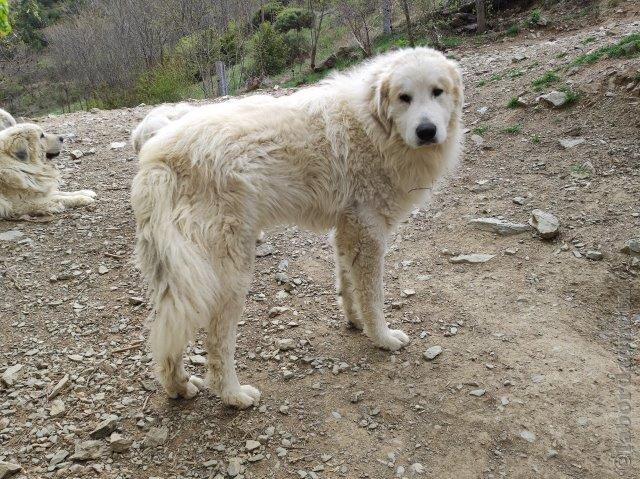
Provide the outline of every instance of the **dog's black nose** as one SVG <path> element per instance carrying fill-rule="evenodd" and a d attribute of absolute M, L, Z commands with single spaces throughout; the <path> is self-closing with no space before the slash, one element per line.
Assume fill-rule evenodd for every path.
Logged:
<path fill-rule="evenodd" d="M 58 138 L 59 142 L 62 142 L 60 143 L 64 142 L 64 138 L 63 136 L 59 136 Z"/>
<path fill-rule="evenodd" d="M 418 138 L 422 144 L 433 142 L 437 132 L 437 128 L 436 125 L 429 121 L 425 121 L 419 125 L 416 129 L 416 134 Z"/>

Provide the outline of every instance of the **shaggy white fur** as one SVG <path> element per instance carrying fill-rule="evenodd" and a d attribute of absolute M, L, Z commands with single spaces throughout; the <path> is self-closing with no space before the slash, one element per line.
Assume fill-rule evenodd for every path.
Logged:
<path fill-rule="evenodd" d="M 16 121 L 11 114 L 10 114 L 6 111 L 0 108 L 0 131 L 10 127 L 16 125 Z"/>
<path fill-rule="evenodd" d="M 140 169 L 133 182 L 132 202 L 137 222 L 137 262 L 149 284 L 154 313 L 150 342 L 161 382 L 170 396 L 193 397 L 203 385 L 202 381 L 185 373 L 182 357 L 184 346 L 198 327 L 208 329 L 209 386 L 228 404 L 245 408 L 259 401 L 260 392 L 252 386 L 239 384 L 234 365 L 237 323 L 241 315 L 253 268 L 256 237 L 263 228 L 279 224 L 297 224 L 316 230 L 334 230 L 338 288 L 348 322 L 361 329 L 381 348 L 395 350 L 410 342 L 403 331 L 389 329 L 383 315 L 383 257 L 388 236 L 413 205 L 421 202 L 437 180 L 456 165 L 461 149 L 462 77 L 456 64 L 432 49 L 420 48 L 392 52 L 374 59 L 346 73 L 338 74 L 314 87 L 280 98 L 249 98 L 195 110 L 162 129 L 144 145 L 140 153 Z"/>
<path fill-rule="evenodd" d="M 180 118 L 189 112 L 193 111 L 194 107 L 186 103 L 179 103 L 175 105 L 168 104 L 159 106 L 151 110 L 132 132 L 131 137 L 132 146 L 137 154 L 144 144 L 163 127 Z"/>
<path fill-rule="evenodd" d="M 16 125 L 0 131 L 0 218 L 15 218 L 24 215 L 41 215 L 61 212 L 68 207 L 84 206 L 93 203 L 96 195 L 92 190 L 83 190 L 72 192 L 59 191 L 60 175 L 58 171 L 46 158 L 60 153 L 62 138 L 58 136 L 45 134 L 39 126 L 25 123 Z"/>

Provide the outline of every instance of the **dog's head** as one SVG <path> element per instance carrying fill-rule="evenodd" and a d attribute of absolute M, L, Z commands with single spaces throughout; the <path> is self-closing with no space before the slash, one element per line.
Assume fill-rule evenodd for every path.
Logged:
<path fill-rule="evenodd" d="M 407 146 L 414 149 L 445 143 L 449 137 L 450 130 L 460 118 L 463 101 L 463 87 L 461 73 L 456 63 L 448 59 L 438 52 L 427 48 L 416 48 L 399 51 L 389 54 L 380 71 L 376 72 L 371 100 L 371 109 L 376 122 L 390 135 L 398 135 Z"/>
<path fill-rule="evenodd" d="M 0 132 L 0 149 L 4 156 L 25 164 L 35 164 L 44 162 L 45 159 L 55 157 L 60 154 L 64 138 L 62 136 L 46 134 L 38 125 L 25 123 L 13 126 Z"/>

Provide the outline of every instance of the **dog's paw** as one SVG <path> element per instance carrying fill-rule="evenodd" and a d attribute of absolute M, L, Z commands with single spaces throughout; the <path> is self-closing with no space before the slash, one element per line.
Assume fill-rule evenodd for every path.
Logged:
<path fill-rule="evenodd" d="M 409 344 L 410 340 L 409 336 L 401 330 L 392 329 L 388 329 L 385 335 L 381 336 L 375 340 L 376 343 L 380 348 L 391 351 L 395 351 Z"/>
<path fill-rule="evenodd" d="M 199 391 L 205 387 L 204 381 L 196 376 L 190 376 L 189 380 L 187 381 L 176 390 L 172 391 L 168 390 L 167 391 L 169 398 L 174 399 L 182 398 L 187 399 L 191 399 L 195 397 Z"/>
<path fill-rule="evenodd" d="M 251 385 L 241 385 L 238 389 L 224 390 L 220 395 L 223 402 L 228 405 L 241 409 L 245 409 L 253 405 L 257 405 L 260 399 L 260 391 Z"/>

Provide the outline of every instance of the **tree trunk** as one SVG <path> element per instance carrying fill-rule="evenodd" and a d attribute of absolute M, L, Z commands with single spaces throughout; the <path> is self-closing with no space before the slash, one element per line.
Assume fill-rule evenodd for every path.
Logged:
<path fill-rule="evenodd" d="M 484 33 L 486 29 L 486 21 L 485 0 L 476 0 L 477 27 L 477 33 Z"/>
<path fill-rule="evenodd" d="M 411 47 L 415 47 L 415 43 L 414 39 L 413 32 L 410 15 L 410 11 L 408 3 L 408 0 L 403 0 L 401 1 L 404 13 L 407 33 L 409 43 Z"/>
<path fill-rule="evenodd" d="M 381 0 L 382 19 L 383 35 L 392 35 L 392 5 L 391 0 Z"/>
<path fill-rule="evenodd" d="M 312 30 L 312 38 L 310 56 L 310 68 L 312 71 L 315 70 L 316 64 L 315 65 L 316 59 L 317 51 L 322 24 L 326 9 L 326 3 L 322 1 L 321 5 L 321 9 L 319 13 L 319 17 L 316 21 Z M 313 13 L 312 5 L 309 1 L 309 10 Z"/>
<path fill-rule="evenodd" d="M 228 84 L 225 65 L 223 61 L 218 61 L 215 63 L 217 79 L 218 87 L 218 95 L 223 96 L 228 95 Z"/>

